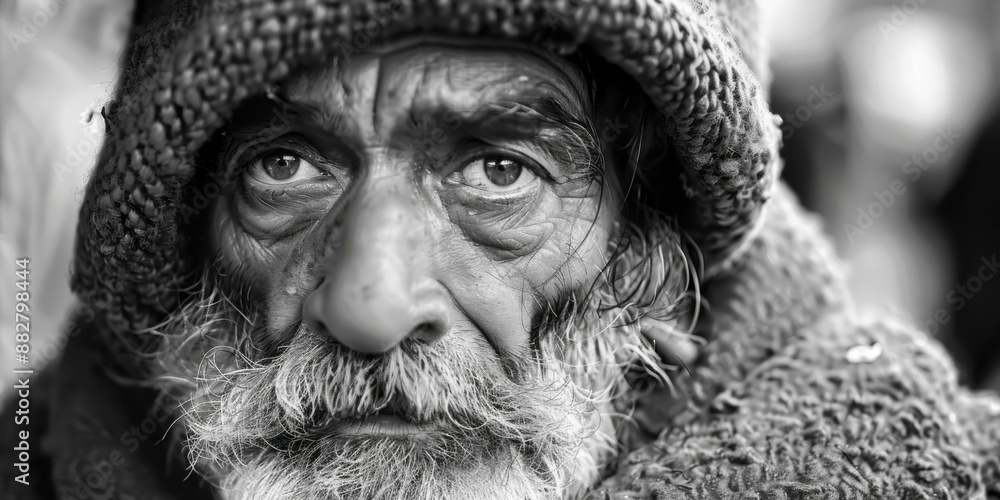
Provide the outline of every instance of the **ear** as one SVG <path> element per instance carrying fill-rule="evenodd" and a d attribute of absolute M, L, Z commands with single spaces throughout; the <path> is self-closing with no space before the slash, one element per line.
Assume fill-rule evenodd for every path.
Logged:
<path fill-rule="evenodd" d="M 691 403 L 688 394 L 681 388 L 670 383 L 641 396 L 637 401 L 631 415 L 639 429 L 648 436 L 656 437 L 670 425 L 677 416 L 689 409 Z M 687 370 L 697 359 L 703 340 L 686 332 L 678 331 L 674 322 L 667 322 L 645 317 L 641 320 L 640 331 L 652 345 L 664 364 L 676 366 L 680 369 Z"/>
<path fill-rule="evenodd" d="M 640 331 L 652 345 L 664 364 L 678 366 L 686 369 L 696 361 L 699 353 L 702 340 L 688 333 L 676 330 L 674 322 L 667 322 L 644 316 L 641 320 Z"/>

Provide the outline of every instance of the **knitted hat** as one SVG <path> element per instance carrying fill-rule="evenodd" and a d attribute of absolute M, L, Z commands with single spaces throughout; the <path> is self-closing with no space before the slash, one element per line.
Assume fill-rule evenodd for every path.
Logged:
<path fill-rule="evenodd" d="M 778 120 L 771 115 L 758 79 L 766 80 L 763 52 L 756 35 L 756 0 L 307 0 L 172 0 L 151 7 L 139 2 L 131 45 L 122 64 L 123 73 L 113 100 L 105 109 L 108 135 L 87 188 L 78 228 L 72 287 L 84 302 L 104 312 L 110 325 L 118 331 L 138 330 L 156 323 L 184 298 L 181 291 L 199 265 L 185 248 L 179 217 L 183 198 L 193 187 L 195 155 L 245 98 L 265 93 L 268 87 L 297 71 L 359 49 L 355 36 L 365 31 L 387 39 L 419 32 L 513 39 L 537 43 L 553 40 L 588 48 L 635 79 L 665 119 L 667 136 L 662 138 L 675 151 L 676 163 L 660 167 L 677 170 L 687 199 L 680 223 L 703 252 L 709 273 L 733 258 L 753 232 L 778 170 Z"/>

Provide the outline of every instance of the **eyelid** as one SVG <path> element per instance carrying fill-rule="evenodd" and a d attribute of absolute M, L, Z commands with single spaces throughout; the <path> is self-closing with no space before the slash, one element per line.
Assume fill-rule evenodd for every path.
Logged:
<path fill-rule="evenodd" d="M 295 134 L 285 134 L 269 140 L 259 142 L 242 151 L 234 163 L 240 171 L 246 171 L 265 156 L 280 151 L 287 151 L 297 155 L 322 172 L 332 175 L 338 170 L 344 171 L 350 169 L 350 165 L 344 155 L 322 153 L 307 140 Z"/>
<path fill-rule="evenodd" d="M 329 174 L 306 159 L 286 149 L 277 149 L 259 156 L 246 166 L 246 174 L 259 183 L 270 186 L 291 186 L 300 182 L 322 176 L 329 176 Z M 279 180 L 275 179 L 276 182 L 269 182 L 268 180 L 260 178 L 255 174 L 259 164 L 262 165 L 263 159 L 280 152 L 286 152 L 298 157 L 302 163 L 292 176 L 294 180 Z M 315 175 L 303 176 L 304 169 L 311 168 L 317 172 Z M 302 177 L 295 180 L 294 177 Z"/>
<path fill-rule="evenodd" d="M 517 199 L 522 199 L 536 191 L 543 178 L 530 169 L 525 167 L 521 173 L 511 185 L 505 186 L 500 185 L 490 186 L 473 184 L 471 179 L 466 174 L 466 170 L 470 168 L 485 169 L 485 160 L 491 156 L 496 157 L 496 155 L 485 154 L 472 157 L 463 163 L 462 168 L 454 170 L 441 181 L 445 184 L 461 188 L 457 190 L 466 192 L 471 198 L 496 202 L 504 202 L 509 203 Z M 486 176 L 484 171 L 481 176 Z"/>
<path fill-rule="evenodd" d="M 454 153 L 448 155 L 444 159 L 449 165 L 444 174 L 444 178 L 464 169 L 473 161 L 488 156 L 496 156 L 509 158 L 517 162 L 540 178 L 548 182 L 553 182 L 554 178 L 551 172 L 532 156 L 506 146 L 499 146 L 486 141 L 475 139 L 462 144 L 472 143 L 472 146 L 461 147 Z"/>

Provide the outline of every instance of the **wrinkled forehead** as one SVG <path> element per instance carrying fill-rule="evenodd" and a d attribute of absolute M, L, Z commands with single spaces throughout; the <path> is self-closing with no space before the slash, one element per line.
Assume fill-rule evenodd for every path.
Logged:
<path fill-rule="evenodd" d="M 499 103 L 532 105 L 543 102 L 558 107 L 570 116 L 583 117 L 588 112 L 587 85 L 581 69 L 569 60 L 518 42 L 446 38 L 412 37 L 391 44 L 369 49 L 365 53 L 338 59 L 333 64 L 306 72 L 290 80 L 283 92 L 292 100 L 318 110 L 335 125 L 366 129 L 380 136 L 388 134 L 402 119 L 411 121 L 421 114 L 472 113 Z"/>

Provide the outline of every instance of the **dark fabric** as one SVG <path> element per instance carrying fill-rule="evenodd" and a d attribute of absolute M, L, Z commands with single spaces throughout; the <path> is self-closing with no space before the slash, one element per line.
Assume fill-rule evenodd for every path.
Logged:
<path fill-rule="evenodd" d="M 54 370 L 48 370 L 30 375 L 28 399 L 27 425 L 20 425 L 24 420 L 14 420 L 26 414 L 17 414 L 19 397 L 17 388 L 5 398 L 0 407 L 0 447 L 7 458 L 0 474 L 0 499 L 31 500 L 55 498 L 55 491 L 52 484 L 52 470 L 50 456 L 41 448 L 42 438 L 46 433 L 51 413 L 51 389 L 55 380 Z M 23 473 L 13 465 L 19 462 L 15 448 L 20 446 L 19 432 L 28 431 L 29 474 L 25 479 L 29 484 L 25 485 L 14 480 Z M 15 384 L 20 384 L 16 377 Z"/>
<path fill-rule="evenodd" d="M 100 340 L 102 325 L 86 323 L 78 319 L 61 361 L 51 365 L 32 381 L 31 418 L 32 469 L 30 487 L 24 487 L 7 477 L 10 467 L 4 467 L 2 498 L 78 500 L 86 499 L 183 500 L 213 500 L 211 491 L 196 474 L 189 474 L 182 452 L 168 433 L 175 421 L 170 408 L 157 404 L 156 391 L 138 387 L 119 374 Z M 16 402 L 6 402 L 3 413 L 3 447 L 9 449 L 7 440 L 16 433 L 11 424 Z"/>
<path fill-rule="evenodd" d="M 995 108 L 974 141 L 964 164 L 954 166 L 961 169 L 954 186 L 944 200 L 928 209 L 930 215 L 939 219 L 954 253 L 954 275 L 960 277 L 976 277 L 985 261 L 992 262 L 1000 252 L 1000 233 L 996 219 L 1000 212 L 1000 198 L 994 195 L 992 188 L 1000 184 L 1000 171 L 995 167 L 1000 156 L 1000 108 Z M 951 326 L 951 338 L 944 340 L 961 355 L 970 384 L 987 386 L 1000 391 L 1000 311 L 996 308 L 1000 301 L 1000 287 L 995 282 L 988 282 L 968 300 L 964 295 L 947 296 Z"/>

